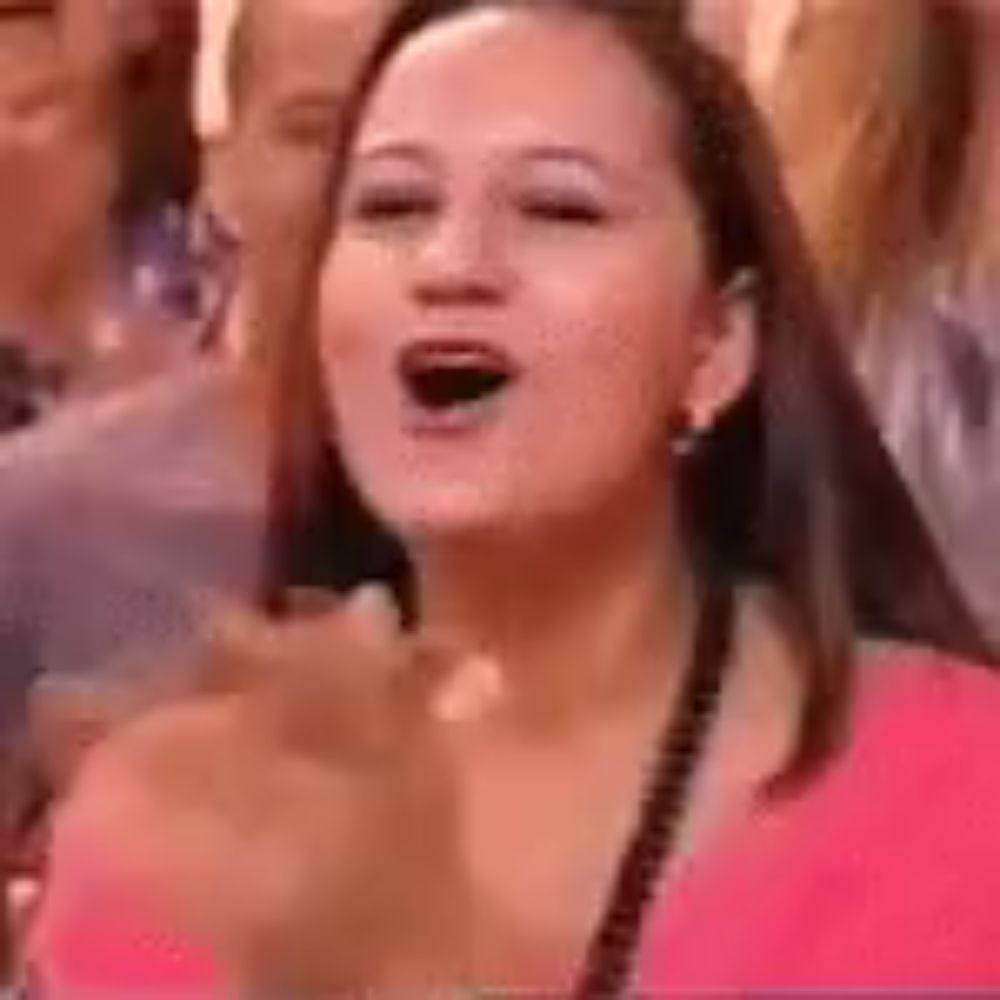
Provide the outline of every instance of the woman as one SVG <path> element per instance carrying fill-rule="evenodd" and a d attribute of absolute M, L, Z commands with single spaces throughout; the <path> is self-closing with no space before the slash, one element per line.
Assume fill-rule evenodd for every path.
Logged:
<path fill-rule="evenodd" d="M 38 977 L 51 992 L 184 988 L 199 996 L 259 988 L 269 995 L 319 995 L 350 986 L 386 989 L 486 984 L 612 996 L 631 983 L 653 992 L 822 986 L 997 985 L 999 921 L 984 902 L 998 877 L 992 820 L 974 806 L 992 787 L 999 693 L 993 677 L 911 645 L 930 642 L 973 657 L 987 652 L 935 557 L 845 374 L 751 105 L 723 65 L 685 36 L 664 3 L 413 0 L 391 20 L 353 97 L 321 240 L 317 320 L 288 333 L 279 409 L 273 570 L 266 601 L 280 615 L 294 605 L 292 585 L 349 592 L 367 580 L 392 588 L 409 626 L 402 632 L 387 602 L 366 588 L 340 608 L 288 622 L 227 618 L 203 696 L 153 717 L 99 749 L 58 823 L 49 888 L 33 945 Z M 938 847 L 952 838 L 961 862 L 942 866 Z"/>
<path fill-rule="evenodd" d="M 98 393 L 190 358 L 215 315 L 228 277 L 221 257 L 196 261 L 186 209 L 197 171 L 184 74 L 189 71 L 195 40 L 190 12 L 177 2 L 155 23 L 153 40 L 118 33 L 117 16 L 103 0 L 71 0 L 67 3 L 8 4 L 0 24 L 0 104 L 4 114 L 0 140 L 0 214 L 5 230 L 21 236 L 5 243 L 0 261 L 0 339 L 24 349 L 27 407 L 23 422 L 32 422 L 69 396 Z M 149 4 L 126 4 L 132 14 Z"/>
<path fill-rule="evenodd" d="M 967 4 L 935 0 L 904 0 L 896 4 L 873 4 L 865 0 L 829 0 L 821 5 L 805 7 L 785 41 L 767 78 L 756 78 L 753 84 L 773 126 L 795 204 L 799 209 L 830 296 L 861 336 L 865 317 L 893 310 L 926 283 L 928 271 L 950 260 L 975 114 L 976 26 Z M 857 73 L 858 59 L 872 71 Z"/>

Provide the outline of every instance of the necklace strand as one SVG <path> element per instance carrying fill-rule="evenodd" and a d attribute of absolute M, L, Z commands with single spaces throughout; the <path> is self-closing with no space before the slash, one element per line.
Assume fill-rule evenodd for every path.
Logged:
<path fill-rule="evenodd" d="M 657 744 L 651 778 L 640 806 L 637 823 L 621 861 L 610 900 L 586 952 L 581 975 L 574 992 L 578 1000 L 614 1000 L 627 989 L 645 918 L 660 877 L 677 848 L 677 836 L 686 813 L 690 791 L 718 710 L 725 669 L 729 659 L 732 635 L 733 595 L 730 585 L 708 584 L 699 610 L 690 661 L 675 711 L 671 715 Z"/>

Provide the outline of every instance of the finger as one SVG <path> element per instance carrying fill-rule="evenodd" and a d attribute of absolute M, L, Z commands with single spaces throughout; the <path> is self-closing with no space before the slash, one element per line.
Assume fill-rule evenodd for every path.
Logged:
<path fill-rule="evenodd" d="M 417 636 L 411 647 L 411 657 L 407 671 L 396 680 L 397 695 L 405 712 L 421 718 L 424 722 L 453 723 L 471 722 L 481 718 L 499 704 L 504 692 L 501 669 L 494 658 L 482 652 L 470 651 L 467 645 L 452 636 L 438 634 Z"/>
<path fill-rule="evenodd" d="M 342 606 L 344 602 L 343 596 L 327 589 L 312 587 L 291 587 L 286 594 L 286 598 L 290 619 L 297 620 L 320 617 L 330 614 Z"/>
<path fill-rule="evenodd" d="M 431 703 L 431 714 L 437 721 L 451 725 L 466 724 L 477 722 L 496 710 L 503 700 L 505 693 L 501 669 L 494 659 L 485 655 L 478 655 L 466 660 L 462 665 L 438 691 Z"/>
<path fill-rule="evenodd" d="M 329 632 L 330 612 L 320 614 L 315 603 L 307 616 L 291 620 L 285 619 L 275 620 L 247 605 L 221 599 L 213 599 L 203 627 L 205 655 L 200 676 L 200 689 L 206 694 L 238 694 L 269 691 L 280 679 L 291 677 L 291 665 L 301 659 L 315 658 L 323 645 L 323 637 Z"/>
<path fill-rule="evenodd" d="M 439 631 L 429 632 L 416 633 L 410 643 L 405 669 L 395 680 L 399 696 L 408 700 L 412 706 L 425 713 L 433 700 L 461 669 L 463 664 L 473 656 L 465 642 L 451 634 Z"/>
<path fill-rule="evenodd" d="M 367 585 L 350 594 L 330 613 L 321 617 L 291 623 L 282 636 L 282 651 L 287 660 L 278 682 L 286 689 L 285 696 L 304 703 L 310 708 L 331 702 L 351 704 L 351 699 L 360 697 L 366 699 L 382 697 L 387 680 L 402 667 L 405 653 L 400 617 L 391 597 L 383 586 Z"/>
<path fill-rule="evenodd" d="M 367 584 L 345 598 L 315 590 L 296 590 L 296 600 L 304 613 L 276 621 L 243 605 L 217 598 L 211 600 L 206 631 L 209 654 L 205 680 L 211 689 L 245 689 L 285 681 L 297 688 L 305 681 L 319 685 L 313 693 L 318 696 L 326 685 L 339 692 L 338 684 L 351 677 L 351 665 L 363 663 L 368 676 L 383 676 L 398 663 L 391 651 L 401 636 L 400 615 L 385 587 Z"/>
<path fill-rule="evenodd" d="M 250 722 L 291 751 L 313 755 L 357 753 L 387 740 L 392 721 L 388 693 L 389 679 L 400 671 L 406 656 L 399 614 L 386 588 L 368 585 L 332 605 L 334 609 L 311 617 L 274 622 L 239 608 L 226 608 L 217 617 L 215 632 L 214 674 L 230 687 L 236 686 L 251 695 Z"/>
<path fill-rule="evenodd" d="M 342 622 L 348 634 L 357 641 L 375 648 L 397 643 L 402 635 L 402 622 L 399 607 L 386 586 L 368 582 L 355 590 L 346 598 L 341 607 Z"/>
<path fill-rule="evenodd" d="M 272 625 L 260 614 L 242 604 L 217 597 L 207 600 L 202 629 L 204 650 L 203 663 L 200 673 L 199 686 L 205 693 L 211 694 L 243 692 L 259 685 L 267 663 L 276 645 L 272 636 Z"/>

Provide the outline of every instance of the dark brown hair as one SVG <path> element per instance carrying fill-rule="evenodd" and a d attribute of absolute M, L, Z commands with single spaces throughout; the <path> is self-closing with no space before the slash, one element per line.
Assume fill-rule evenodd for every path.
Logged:
<path fill-rule="evenodd" d="M 768 137 L 741 84 L 723 62 L 700 47 L 681 29 L 679 5 L 657 0 L 413 0 L 403 3 L 386 28 L 351 98 L 330 185 L 330 216 L 317 221 L 315 266 L 330 236 L 343 165 L 373 89 L 400 48 L 431 24 L 483 7 L 499 6 L 598 18 L 628 45 L 660 86 L 672 113 L 682 168 L 706 234 L 712 278 L 720 290 L 741 274 L 751 274 L 760 330 L 760 367 L 751 389 L 702 442 L 680 475 L 688 537 L 701 574 L 730 586 L 760 580 L 777 596 L 789 634 L 797 644 L 805 682 L 797 745 L 784 777 L 804 777 L 829 756 L 840 735 L 850 701 L 854 641 L 859 634 L 930 643 L 971 657 L 986 658 L 990 651 L 956 590 L 882 445 L 848 371 L 778 173 Z M 363 505 L 330 438 L 330 424 L 323 404 L 314 339 L 316 274 L 303 274 L 302 308 L 286 333 L 276 387 L 275 455 L 270 552 L 264 599 L 272 611 L 281 612 L 289 585 L 325 586 L 345 590 L 368 578 L 388 581 L 405 604 L 409 601 L 410 571 L 403 548 Z"/>

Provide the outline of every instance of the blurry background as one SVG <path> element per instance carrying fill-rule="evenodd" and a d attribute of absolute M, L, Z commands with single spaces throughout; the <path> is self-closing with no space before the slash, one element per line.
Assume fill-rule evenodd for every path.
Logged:
<path fill-rule="evenodd" d="M 180 660 L 176 652 L 195 642 L 204 589 L 252 595 L 262 543 L 266 466 L 262 434 L 267 375 L 275 340 L 287 327 L 329 165 L 343 94 L 393 0 L 0 0 L 0 611 L 0 747 L 7 765 L 24 726 L 28 691 L 41 677 L 99 675 Z M 1000 0 L 687 0 L 691 31 L 741 71 L 770 126 L 829 301 L 878 422 L 959 580 L 994 636 L 1000 638 Z M 15 853 L 8 867 L 32 867 Z"/>

